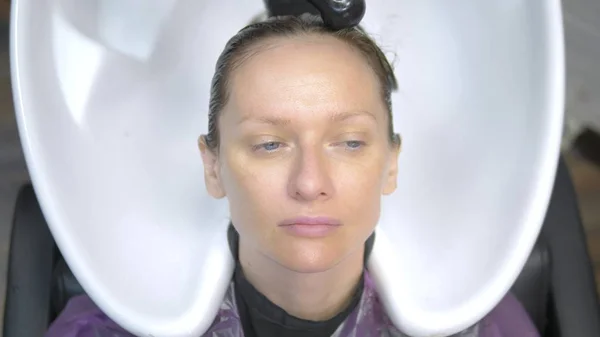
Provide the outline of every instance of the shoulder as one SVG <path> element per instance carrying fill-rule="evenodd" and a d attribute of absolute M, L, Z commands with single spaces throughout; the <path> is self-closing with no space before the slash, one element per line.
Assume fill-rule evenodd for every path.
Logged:
<path fill-rule="evenodd" d="M 457 336 L 470 336 L 474 333 L 480 337 L 541 337 L 525 309 L 515 296 L 509 293 L 500 302 L 487 316 L 474 327 L 475 330 L 470 329 L 456 335 Z M 365 293 L 374 300 L 374 308 L 371 309 L 377 312 L 377 309 L 384 310 L 383 306 L 380 302 L 372 280 L 366 272 L 365 277 Z M 390 325 L 392 324 L 385 312 L 375 313 L 379 317 L 384 317 L 383 322 L 378 322 L 379 324 Z M 403 336 L 400 332 L 398 335 Z"/>
<path fill-rule="evenodd" d="M 515 296 L 509 293 L 501 301 L 481 322 L 481 337 L 539 337 L 540 335 L 525 309 Z"/>
<path fill-rule="evenodd" d="M 104 314 L 86 294 L 71 299 L 64 310 L 52 324 L 44 337 L 93 337 L 107 335 L 114 337 L 134 337 L 121 328 Z M 481 321 L 479 337 L 539 337 L 539 334 L 529 316 L 519 301 L 513 295 L 509 294 Z M 209 332 L 218 331 L 222 329 L 231 331 L 240 329 L 234 298 L 230 288 L 218 315 Z M 377 323 L 393 328 L 383 312 L 379 312 L 379 315 L 375 314 L 379 319 Z M 371 305 L 375 304 L 373 309 L 377 309 L 380 304 L 374 291 L 370 296 L 365 296 L 365 300 L 375 301 Z M 370 279 L 364 284 L 371 289 Z"/>
<path fill-rule="evenodd" d="M 44 337 L 100 337 L 104 336 L 117 337 L 136 337 L 119 326 L 112 320 L 86 295 L 80 295 L 69 300 L 66 307 L 51 325 Z M 226 333 L 233 336 L 242 336 L 239 319 L 233 293 L 233 286 L 230 286 L 216 318 L 210 328 L 203 336 L 211 336 Z"/>
<path fill-rule="evenodd" d="M 95 337 L 100 336 L 123 337 L 135 337 L 122 329 L 102 312 L 87 295 L 82 295 L 70 299 L 66 307 L 52 324 L 46 333 L 44 337 Z"/>

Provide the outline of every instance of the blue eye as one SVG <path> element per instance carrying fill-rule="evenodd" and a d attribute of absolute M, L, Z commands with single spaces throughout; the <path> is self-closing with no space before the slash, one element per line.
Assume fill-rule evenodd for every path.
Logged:
<path fill-rule="evenodd" d="M 346 141 L 345 143 L 347 148 L 351 150 L 356 150 L 363 146 L 365 142 L 353 140 L 351 141 Z"/>
<path fill-rule="evenodd" d="M 254 150 L 263 150 L 269 152 L 275 151 L 280 148 L 282 144 L 279 142 L 268 142 L 264 143 L 254 146 Z"/>

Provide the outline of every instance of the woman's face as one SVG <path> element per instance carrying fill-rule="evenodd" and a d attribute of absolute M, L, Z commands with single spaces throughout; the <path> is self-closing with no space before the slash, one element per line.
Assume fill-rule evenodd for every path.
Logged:
<path fill-rule="evenodd" d="M 381 195 L 393 192 L 396 187 L 397 157 L 399 149 L 389 143 L 388 117 L 375 74 L 361 55 L 346 44 L 334 38 L 317 36 L 272 40 L 262 46 L 232 74 L 229 100 L 220 117 L 220 150 L 218 154 L 210 152 L 201 143 L 208 191 L 215 197 L 228 197 L 232 222 L 239 233 L 241 241 L 286 268 L 299 272 L 319 272 L 332 268 L 352 253 L 361 250 L 379 219 Z"/>

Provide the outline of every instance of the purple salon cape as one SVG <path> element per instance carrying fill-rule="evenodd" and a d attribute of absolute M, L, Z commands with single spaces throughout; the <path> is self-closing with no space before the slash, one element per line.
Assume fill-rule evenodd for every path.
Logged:
<path fill-rule="evenodd" d="M 116 324 L 97 307 L 88 296 L 83 295 L 71 299 L 64 310 L 54 322 L 46 333 L 45 337 L 135 337 Z M 366 272 L 364 279 L 364 289 L 359 304 L 334 333 L 331 337 L 409 337 L 396 329 L 388 317 L 378 296 L 372 280 Z M 515 297 L 509 294 L 501 301 L 497 307 L 480 322 L 472 327 L 454 336 L 459 337 L 538 337 L 540 336 L 525 310 Z M 236 305 L 233 282 L 228 289 L 214 322 L 209 329 L 202 337 L 244 337 Z"/>

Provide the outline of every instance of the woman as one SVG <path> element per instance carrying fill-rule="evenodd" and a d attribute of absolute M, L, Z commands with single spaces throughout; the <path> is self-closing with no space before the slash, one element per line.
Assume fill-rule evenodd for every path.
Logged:
<path fill-rule="evenodd" d="M 230 248 L 237 262 L 233 280 L 214 323 L 205 336 L 259 337 L 282 336 L 403 336 L 388 319 L 364 265 L 374 238 L 373 233 L 380 214 L 381 196 L 396 190 L 397 160 L 400 150 L 400 137 L 393 131 L 391 95 L 397 84 L 391 66 L 375 43 L 358 27 L 330 32 L 318 17 L 306 16 L 277 18 L 247 26 L 231 39 L 218 60 L 213 81 L 209 110 L 209 133 L 199 139 L 207 190 L 214 198 L 228 198 L 232 224 L 229 230 Z M 47 337 L 129 336 L 108 319 L 86 296 L 73 299 L 48 332 Z M 508 296 L 483 321 L 459 335 L 477 337 L 533 337 L 538 335 L 524 310 L 513 297 Z"/>

